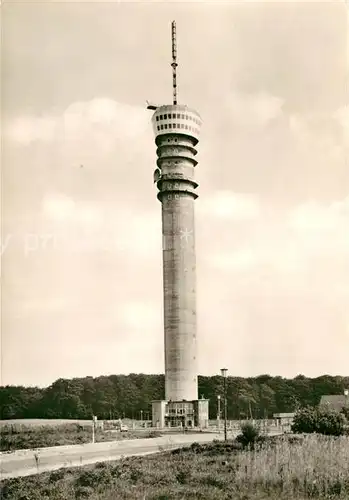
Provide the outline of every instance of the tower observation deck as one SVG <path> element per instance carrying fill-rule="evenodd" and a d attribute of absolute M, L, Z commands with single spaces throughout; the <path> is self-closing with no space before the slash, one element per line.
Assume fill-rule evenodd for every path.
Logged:
<path fill-rule="evenodd" d="M 198 195 L 196 191 L 198 184 L 195 179 L 195 169 L 198 163 L 196 158 L 202 120 L 198 112 L 188 106 L 177 103 L 175 25 L 173 21 L 172 28 L 173 105 L 148 106 L 148 109 L 156 109 L 151 119 L 155 138 L 157 158 L 157 167 L 154 172 L 154 181 L 158 189 L 157 197 L 162 205 L 162 235 L 163 271 L 165 370 L 165 400 L 153 402 L 153 425 L 160 422 L 160 427 L 167 425 L 197 425 L 204 426 L 202 422 L 208 420 L 208 400 L 198 400 L 197 357 L 196 279 L 195 227 L 194 214 L 194 202 Z"/>

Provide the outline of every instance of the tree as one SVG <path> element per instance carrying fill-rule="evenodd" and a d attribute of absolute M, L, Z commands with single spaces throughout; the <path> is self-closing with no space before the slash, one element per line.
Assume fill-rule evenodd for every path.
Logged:
<path fill-rule="evenodd" d="M 253 419 L 252 408 L 252 404 L 256 404 L 256 401 L 252 394 L 246 390 L 242 389 L 239 394 L 239 400 L 241 403 L 243 408 L 247 409 L 250 418 Z"/>
<path fill-rule="evenodd" d="M 301 408 L 296 414 L 291 428 L 294 433 L 317 433 L 327 435 L 339 436 L 345 433 L 345 418 L 342 414 L 333 410 L 308 407 Z"/>
<path fill-rule="evenodd" d="M 260 403 L 262 415 L 260 415 L 267 419 L 269 415 L 275 407 L 275 391 L 270 387 L 266 384 L 265 383 L 260 386 Z"/>
<path fill-rule="evenodd" d="M 139 415 L 140 411 L 151 412 L 151 401 L 164 398 L 164 375 L 129 374 L 131 375 L 117 375 L 56 380 L 50 386 L 43 389 L 35 387 L 10 386 L 0 387 L 0 410 L 2 419 L 23 418 L 65 418 L 88 419 L 94 414 L 101 418 L 117 417 Z M 253 378 L 227 377 L 227 400 L 228 418 L 236 419 L 245 416 L 253 417 L 254 414 L 262 417 L 273 412 L 292 412 L 304 406 L 315 407 L 323 394 L 343 394 L 343 388 L 349 387 L 349 378 L 325 375 L 312 379 L 301 376 L 291 379 L 263 375 Z M 223 380 L 220 375 L 209 377 L 199 376 L 199 395 L 203 395 L 210 400 L 210 418 L 217 418 L 217 395 L 223 396 Z"/>

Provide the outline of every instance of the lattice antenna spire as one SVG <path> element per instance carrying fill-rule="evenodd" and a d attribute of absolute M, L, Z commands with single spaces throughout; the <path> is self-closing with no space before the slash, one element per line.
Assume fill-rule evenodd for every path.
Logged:
<path fill-rule="evenodd" d="M 172 20 L 172 62 L 171 64 L 173 72 L 173 104 L 176 105 L 177 103 L 177 90 L 176 73 L 176 69 L 178 65 L 177 62 L 177 51 L 176 30 L 176 22 Z"/>

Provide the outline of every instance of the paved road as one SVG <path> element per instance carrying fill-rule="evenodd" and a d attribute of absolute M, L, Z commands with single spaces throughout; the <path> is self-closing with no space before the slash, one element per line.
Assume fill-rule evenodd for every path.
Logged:
<path fill-rule="evenodd" d="M 54 470 L 65 467 L 79 466 L 104 461 L 117 460 L 124 456 L 143 455 L 188 445 L 194 442 L 209 442 L 215 439 L 222 439 L 222 435 L 201 433 L 197 434 L 163 436 L 156 438 L 116 441 L 91 444 L 66 446 L 43 448 L 36 450 L 21 450 L 10 453 L 4 453 L 0 454 L 0 473 L 1 479 L 35 474 L 46 471 Z"/>

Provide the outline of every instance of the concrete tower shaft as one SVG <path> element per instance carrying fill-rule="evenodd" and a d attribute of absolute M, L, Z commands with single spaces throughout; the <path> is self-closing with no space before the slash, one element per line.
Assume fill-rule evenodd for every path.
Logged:
<path fill-rule="evenodd" d="M 192 401 L 198 399 L 197 362 L 196 333 L 197 328 L 196 315 L 196 270 L 194 202 L 198 195 L 194 192 L 198 185 L 195 181 L 194 173 L 197 162 L 195 158 L 201 123 L 201 117 L 194 111 L 183 105 L 160 106 L 154 114 L 152 119 L 157 149 L 157 169 L 153 175 L 159 191 L 157 195 L 162 204 L 163 262 L 165 360 L 165 400 L 170 401 Z"/>

